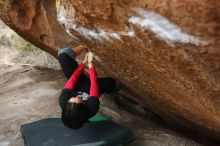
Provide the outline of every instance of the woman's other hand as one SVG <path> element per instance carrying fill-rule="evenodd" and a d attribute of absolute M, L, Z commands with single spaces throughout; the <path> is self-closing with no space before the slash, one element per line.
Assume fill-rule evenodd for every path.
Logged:
<path fill-rule="evenodd" d="M 88 63 L 93 61 L 94 54 L 91 52 L 89 52 L 87 53 L 88 57 Z"/>
<path fill-rule="evenodd" d="M 93 67 L 92 60 L 93 62 L 94 54 L 91 52 L 86 53 L 88 54 L 88 66 L 89 68 Z"/>
<path fill-rule="evenodd" d="M 86 53 L 85 57 L 82 63 L 85 64 L 87 63 L 88 59 L 88 53 Z"/>

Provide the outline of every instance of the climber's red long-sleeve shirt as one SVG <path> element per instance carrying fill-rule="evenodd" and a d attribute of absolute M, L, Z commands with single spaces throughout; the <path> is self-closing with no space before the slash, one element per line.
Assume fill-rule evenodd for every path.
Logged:
<path fill-rule="evenodd" d="M 90 94 L 88 95 L 93 96 L 99 98 L 99 90 L 96 74 L 95 68 L 94 67 L 90 67 L 92 68 L 89 68 L 89 72 L 91 84 L 90 89 Z M 74 89 L 75 85 L 76 85 L 77 81 L 79 78 L 82 72 L 85 67 L 85 64 L 81 63 L 78 67 L 74 72 L 72 76 L 70 78 L 65 85 L 65 87 L 63 88 L 68 89 Z"/>
<path fill-rule="evenodd" d="M 63 90 L 62 91 L 59 98 L 59 102 L 62 109 L 63 108 L 70 98 L 73 97 L 80 96 L 82 100 L 83 100 L 89 111 L 89 117 L 90 117 L 94 116 L 97 112 L 98 111 L 100 102 L 99 101 L 99 88 L 97 79 L 96 72 L 94 67 L 89 68 L 90 81 L 89 79 L 80 79 L 80 75 L 82 74 L 84 67 L 85 69 L 85 64 L 81 63 L 76 69 L 72 75 L 66 83 Z"/>

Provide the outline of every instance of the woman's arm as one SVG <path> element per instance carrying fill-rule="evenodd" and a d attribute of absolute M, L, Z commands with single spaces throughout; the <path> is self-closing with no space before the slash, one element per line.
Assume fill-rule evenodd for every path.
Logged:
<path fill-rule="evenodd" d="M 88 62 L 89 72 L 91 84 L 90 89 L 90 96 L 98 97 L 99 99 L 99 88 L 98 84 L 97 79 L 95 68 L 95 66 L 94 68 L 91 62 L 89 64 Z"/>
<path fill-rule="evenodd" d="M 99 88 L 98 84 L 97 79 L 95 68 L 94 68 L 92 63 L 93 57 L 94 55 L 90 52 L 86 54 L 88 54 L 88 62 L 89 72 L 91 84 L 90 89 L 90 96 L 93 96 L 99 98 Z"/>
<path fill-rule="evenodd" d="M 66 89 L 74 89 L 75 86 L 82 72 L 85 67 L 85 64 L 83 63 L 81 63 L 77 68 L 69 79 L 66 83 L 64 87 Z"/>
<path fill-rule="evenodd" d="M 75 85 L 77 82 L 82 72 L 85 67 L 85 63 L 86 63 L 88 59 L 88 56 L 87 53 L 83 61 L 77 68 L 69 79 L 65 85 L 65 87 L 63 88 L 68 89 L 74 89 Z"/>

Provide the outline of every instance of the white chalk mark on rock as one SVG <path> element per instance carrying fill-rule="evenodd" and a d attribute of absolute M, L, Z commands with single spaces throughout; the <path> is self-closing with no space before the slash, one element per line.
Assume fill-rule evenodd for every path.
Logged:
<path fill-rule="evenodd" d="M 60 6 L 58 11 L 56 12 L 58 12 L 57 15 L 58 22 L 66 27 L 70 24 L 71 24 L 72 20 L 73 22 L 73 17 L 71 17 L 71 20 L 69 17 L 67 12 L 64 7 L 65 6 Z M 64 28 L 65 31 L 72 37 L 76 40 L 79 41 L 78 38 L 73 35 L 69 30 L 69 29 Z M 72 10 L 74 10 L 73 7 Z M 74 12 L 75 11 L 71 12 L 74 13 Z"/>
<path fill-rule="evenodd" d="M 75 36 L 67 29 L 65 29 L 68 34 L 72 37 L 78 41 L 80 40 Z"/>
<path fill-rule="evenodd" d="M 58 13 L 57 14 L 58 22 L 60 22 L 60 23 L 65 25 L 69 23 L 71 21 L 68 21 L 67 17 L 67 13 L 64 7 L 62 5 L 59 9 Z"/>
<path fill-rule="evenodd" d="M 167 43 L 172 46 L 174 46 L 178 43 L 187 44 L 193 44 L 199 46 L 204 46 L 210 43 L 212 41 L 207 41 L 195 36 L 194 36 L 182 31 L 180 27 L 171 22 L 167 19 L 159 14 L 153 11 L 146 10 L 141 8 L 137 8 L 133 9 L 137 12 L 137 16 L 131 16 L 128 20 L 129 24 L 140 26 L 143 30 L 147 30 L 155 34 L 157 38 Z M 67 33 L 71 35 L 73 38 L 79 40 L 68 30 L 70 29 L 77 32 L 82 35 L 88 39 L 92 40 L 96 40 L 102 42 L 116 40 L 123 42 L 124 41 L 120 38 L 123 36 L 134 37 L 135 39 L 135 32 L 132 28 L 132 26 L 127 27 L 123 30 L 125 31 L 116 32 L 112 31 L 108 31 L 98 28 L 94 29 L 90 29 L 75 23 L 74 22 L 74 9 L 72 11 L 71 16 L 69 16 L 67 12 L 63 6 L 61 6 L 59 11 L 58 12 L 58 19 L 60 23 L 65 25 Z"/>
<path fill-rule="evenodd" d="M 121 39 L 120 35 L 114 32 L 107 31 L 100 29 L 94 29 L 96 30 L 89 29 L 79 25 L 73 25 L 73 29 L 78 32 L 82 35 L 89 39 L 94 40 L 98 40 L 102 42 L 105 41 L 111 41 L 112 39 L 121 41 Z"/>
<path fill-rule="evenodd" d="M 73 38 L 79 40 L 68 30 L 70 29 L 75 31 L 79 33 L 87 38 L 91 40 L 97 40 L 102 42 L 106 41 L 117 40 L 121 41 L 121 38 L 119 34 L 115 32 L 107 31 L 106 31 L 102 29 L 93 29 L 95 30 L 89 29 L 78 24 L 74 24 L 74 16 L 69 16 L 67 11 L 65 10 L 64 6 L 61 6 L 58 11 L 57 17 L 59 22 L 66 27 L 65 29 L 68 34 L 73 37 Z M 73 10 L 72 15 L 74 15 L 74 11 Z M 73 9 L 72 7 L 71 10 Z"/>
<path fill-rule="evenodd" d="M 178 26 L 171 22 L 167 19 L 159 14 L 156 13 L 152 11 L 141 9 L 143 8 L 136 8 L 135 10 L 138 14 L 140 16 L 133 16 L 129 18 L 129 22 L 135 25 L 138 25 L 144 29 L 148 30 L 152 32 L 160 39 L 167 42 L 169 44 L 173 45 L 177 43 L 189 43 L 197 45 L 201 45 L 203 46 L 208 44 L 210 42 L 202 40 L 201 39 L 197 37 L 186 33 L 181 30 Z"/>

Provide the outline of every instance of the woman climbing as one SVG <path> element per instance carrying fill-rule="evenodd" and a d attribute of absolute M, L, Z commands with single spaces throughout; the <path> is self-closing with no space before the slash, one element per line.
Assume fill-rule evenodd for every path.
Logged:
<path fill-rule="evenodd" d="M 78 65 L 77 61 L 75 59 L 76 56 L 88 48 L 84 45 L 81 45 L 73 49 L 69 48 L 64 48 L 59 50 L 58 55 L 59 62 L 64 73 L 68 80 L 65 85 L 59 97 L 59 103 L 62 109 L 62 120 L 65 126 L 73 129 L 77 129 L 83 126 L 84 123 L 88 121 L 88 119 L 94 116 L 98 111 L 100 103 L 99 98 L 102 93 L 110 93 L 114 90 L 116 85 L 116 81 L 112 78 L 98 78 L 97 80 L 95 68 L 92 63 L 93 59 L 93 54 L 90 52 L 87 53 L 82 63 Z M 83 71 L 87 63 L 89 70 L 89 78 L 83 72 Z"/>

